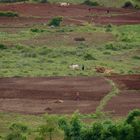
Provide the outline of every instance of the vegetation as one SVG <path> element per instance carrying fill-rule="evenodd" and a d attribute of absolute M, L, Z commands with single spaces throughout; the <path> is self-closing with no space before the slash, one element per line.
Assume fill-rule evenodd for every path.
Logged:
<path fill-rule="evenodd" d="M 55 17 L 51 20 L 50 20 L 48 25 L 50 26 L 54 26 L 55 27 L 60 26 L 61 23 L 63 19 L 62 17 Z"/>
<path fill-rule="evenodd" d="M 110 0 L 0 0 L 0 2 L 26 2 L 24 1 L 31 2 L 37 2 L 41 3 L 39 2 L 44 3 L 48 2 L 50 3 L 54 3 L 67 2 L 75 4 L 80 4 L 86 2 L 88 4 L 90 4 L 94 6 L 98 5 L 102 6 L 111 7 L 120 7 L 124 6 L 127 1 L 125 0 L 126 1 L 122 0 L 116 0 L 114 1 Z M 135 8 L 139 8 L 140 6 L 140 1 L 138 0 L 131 0 L 128 2 L 132 2 L 130 3 L 134 4 Z"/>
<path fill-rule="evenodd" d="M 82 3 L 90 6 L 99 6 L 98 2 L 94 1 L 96 2 L 94 2 L 90 0 L 86 0 Z"/>
<path fill-rule="evenodd" d="M 92 118 L 92 122 L 91 120 L 90 123 L 85 123 L 81 116 L 82 115 L 77 112 L 76 112 L 71 116 L 46 115 L 42 117 L 35 118 L 38 120 L 39 118 L 39 122 L 37 121 L 37 125 L 35 126 L 31 125 L 27 125 L 19 123 L 16 122 L 11 125 L 5 134 L 6 135 L 2 135 L 2 140 L 34 140 L 32 139 L 39 140 L 46 140 L 46 139 L 50 140 L 54 140 L 58 138 L 60 139 L 69 140 L 105 140 L 109 139 L 114 140 L 136 140 L 140 138 L 140 110 L 137 109 L 130 112 L 126 119 L 122 119 L 120 120 L 114 121 L 108 118 L 104 118 L 103 120 L 95 119 L 97 118 Z M 35 121 L 33 117 L 31 121 Z M 2 119 L 2 113 L 0 116 Z M 26 121 L 24 117 L 23 121 Z M 32 124 L 36 124 L 35 122 Z M 15 116 L 18 117 L 19 119 L 19 116 Z"/>
<path fill-rule="evenodd" d="M 0 11 L 0 17 L 17 17 L 18 15 L 18 13 L 11 11 Z"/>
<path fill-rule="evenodd" d="M 1 41 L 0 50 L 0 66 L 1 64 L 0 75 L 2 77 L 22 77 L 33 76 L 37 77 L 42 76 L 87 76 L 99 75 L 94 68 L 97 66 L 101 66 L 112 69 L 114 73 L 124 74 L 135 73 L 139 73 L 139 70 L 134 68 L 139 66 L 139 55 L 140 29 L 140 25 L 118 26 L 120 27 L 113 26 L 111 27 L 112 31 L 110 33 L 106 32 L 106 27 L 100 27 L 92 26 L 89 24 L 82 26 L 62 26 L 54 28 L 49 27 L 45 25 L 39 26 L 35 26 L 30 29 L 21 29 L 21 31 L 14 33 L 0 32 L 0 43 Z M 77 64 L 81 66 L 84 65 L 86 69 L 72 70 L 68 67 L 72 64 Z M 75 38 L 79 37 L 84 37 L 86 41 L 75 41 Z"/>

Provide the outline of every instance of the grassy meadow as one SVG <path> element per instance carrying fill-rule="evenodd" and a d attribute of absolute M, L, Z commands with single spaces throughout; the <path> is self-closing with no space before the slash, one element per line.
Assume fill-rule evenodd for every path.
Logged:
<path fill-rule="evenodd" d="M 47 26 L 36 26 L 31 28 L 27 28 L 17 31 L 16 33 L 6 32 L 6 30 L 0 31 L 0 43 L 1 41 L 0 50 L 0 77 L 24 77 L 63 76 L 90 76 L 99 75 L 95 70 L 95 66 L 103 66 L 113 70 L 113 73 L 122 74 L 130 74 L 139 73 L 140 63 L 139 50 L 140 52 L 140 25 L 116 26 L 109 25 L 107 26 L 94 26 L 87 24 L 79 27 L 74 25 L 70 27 L 64 26 L 55 28 L 51 28 Z M 77 64 L 80 66 L 80 70 L 73 70 L 68 67 L 73 64 Z M 84 41 L 76 41 L 75 38 L 84 38 Z M 84 72 L 81 68 L 84 64 L 85 68 Z"/>

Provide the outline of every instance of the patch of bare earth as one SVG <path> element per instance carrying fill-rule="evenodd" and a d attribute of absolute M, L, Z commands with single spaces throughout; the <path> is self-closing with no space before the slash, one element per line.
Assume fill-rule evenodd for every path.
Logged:
<path fill-rule="evenodd" d="M 11 112 L 16 112 L 26 114 L 40 114 L 48 112 L 49 113 L 60 114 L 64 113 L 67 114 L 72 113 L 76 110 L 78 110 L 82 113 L 93 113 L 96 109 L 96 108 L 99 104 L 100 100 L 108 93 L 109 93 L 112 87 L 109 84 L 104 78 L 96 77 L 87 78 L 85 77 L 77 78 L 61 77 L 58 77 L 54 78 L 1 78 L 0 81 L 0 111 Z"/>
<path fill-rule="evenodd" d="M 112 98 L 106 106 L 105 109 L 105 111 L 112 113 L 113 115 L 122 116 L 127 115 L 127 114 L 130 110 L 138 108 L 139 110 L 140 108 L 140 75 L 127 75 L 125 76 L 118 76 L 108 77 L 111 79 L 117 84 L 119 89 L 120 89 L 120 94 L 115 97 Z"/>
<path fill-rule="evenodd" d="M 140 18 L 139 13 L 140 15 L 140 10 L 129 9 L 115 8 L 94 7 L 93 8 L 83 5 L 72 5 L 64 7 L 54 4 L 10 4 L 8 5 L 0 5 L 0 11 L 14 11 L 19 13 L 20 17 L 12 18 L 4 18 L 0 17 L 0 25 L 5 26 L 20 26 L 18 27 L 27 26 L 31 26 L 32 24 L 36 24 L 47 23 L 50 18 L 57 16 L 63 16 L 64 20 L 63 24 L 82 24 L 86 22 L 101 24 L 110 24 L 110 23 L 118 25 L 123 24 L 139 24 L 140 22 Z M 109 13 L 106 12 L 109 10 Z"/>

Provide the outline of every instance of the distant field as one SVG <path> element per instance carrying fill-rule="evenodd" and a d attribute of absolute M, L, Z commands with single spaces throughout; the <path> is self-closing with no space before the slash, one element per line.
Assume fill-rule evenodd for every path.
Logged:
<path fill-rule="evenodd" d="M 124 1 L 125 0 L 114 0 L 116 1 L 112 0 L 96 0 L 98 3 L 103 6 L 112 7 L 119 7 L 123 5 Z M 77 4 L 78 3 L 79 4 L 84 2 L 84 0 L 50 0 L 48 1 L 53 3 L 56 2 L 54 3 L 61 2 L 67 2 Z M 91 0 L 91 1 L 95 1 L 95 0 Z"/>

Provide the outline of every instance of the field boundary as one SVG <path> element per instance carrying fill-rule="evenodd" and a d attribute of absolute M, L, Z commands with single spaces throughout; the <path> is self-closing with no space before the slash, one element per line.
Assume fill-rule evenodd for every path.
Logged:
<path fill-rule="evenodd" d="M 98 107 L 97 105 L 96 112 L 96 113 L 101 112 L 103 112 L 104 107 L 106 106 L 108 102 L 113 98 L 111 97 L 114 97 L 120 93 L 120 91 L 116 85 L 113 81 L 106 78 L 104 79 L 107 80 L 112 87 L 112 89 L 100 102 Z"/>

